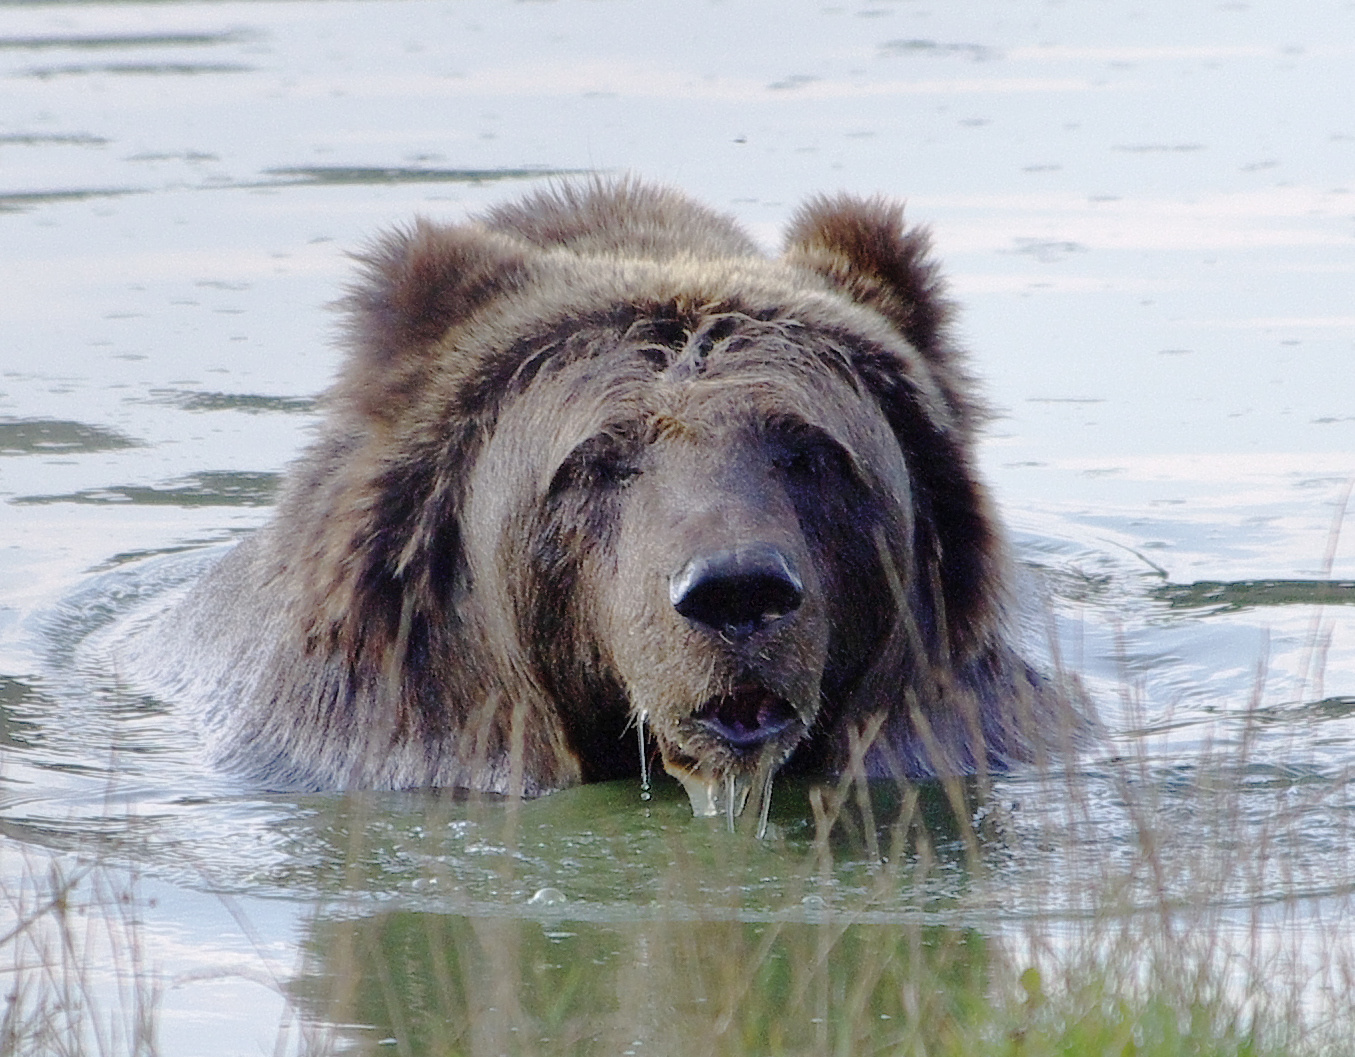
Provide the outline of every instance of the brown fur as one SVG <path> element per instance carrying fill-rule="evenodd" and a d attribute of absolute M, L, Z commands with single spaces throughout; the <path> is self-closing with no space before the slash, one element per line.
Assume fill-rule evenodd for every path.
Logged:
<path fill-rule="evenodd" d="M 171 619 L 196 645 L 188 683 L 210 700 L 207 722 L 222 761 L 271 786 L 452 786 L 531 793 L 640 772 L 631 727 L 641 722 L 667 767 L 710 785 L 790 768 L 829 775 L 843 769 L 860 731 L 879 731 L 864 762 L 872 775 L 957 774 L 1027 756 L 1060 698 L 1013 650 L 1005 623 L 1008 559 L 972 455 L 981 408 L 949 330 L 951 314 L 923 232 L 905 227 L 900 207 L 878 199 L 816 198 L 793 218 L 782 257 L 767 259 L 731 221 L 671 191 L 628 180 L 568 183 L 454 227 L 420 221 L 386 236 L 361 258 L 362 275 L 347 300 L 351 355 L 332 393 L 322 436 L 292 472 L 274 522 L 227 557 Z M 773 573 L 715 582 L 770 592 L 750 616 L 687 616 L 676 599 L 694 571 L 756 555 Z"/>

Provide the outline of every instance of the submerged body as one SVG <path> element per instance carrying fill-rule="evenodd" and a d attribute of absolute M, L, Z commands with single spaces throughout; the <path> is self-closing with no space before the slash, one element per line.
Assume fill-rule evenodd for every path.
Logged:
<path fill-rule="evenodd" d="M 529 794 L 641 772 L 634 739 L 686 785 L 697 813 L 737 812 L 780 771 L 920 778 L 1001 766 L 1050 744 L 1067 715 L 1060 691 L 1017 654 L 1006 623 L 1009 560 L 971 451 L 981 412 L 947 328 L 949 313 L 922 234 L 905 229 L 897 206 L 845 197 L 812 201 L 794 219 L 782 257 L 768 259 L 732 222 L 673 192 L 629 181 L 562 185 L 455 227 L 421 222 L 378 243 L 348 301 L 351 351 L 318 440 L 290 473 L 274 522 L 230 553 L 164 621 L 164 677 L 201 700 L 218 760 L 264 786 L 298 788 L 441 786 Z"/>

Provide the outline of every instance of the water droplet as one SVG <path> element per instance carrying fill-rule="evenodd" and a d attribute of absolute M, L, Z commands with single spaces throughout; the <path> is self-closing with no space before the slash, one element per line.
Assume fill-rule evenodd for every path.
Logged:
<path fill-rule="evenodd" d="M 640 712 L 637 717 L 636 724 L 640 762 L 640 799 L 645 802 L 651 799 L 651 789 L 645 725 L 647 717 L 647 712 Z"/>
<path fill-rule="evenodd" d="M 759 840 L 766 838 L 768 828 L 768 821 L 772 790 L 772 786 L 775 773 L 775 769 L 769 769 L 761 793 L 761 801 L 759 805 L 759 813 L 756 835 Z"/>
<path fill-rule="evenodd" d="M 560 890 L 550 887 L 544 887 L 535 892 L 527 901 L 529 905 L 546 906 L 554 906 L 561 905 L 567 902 L 566 896 Z"/>

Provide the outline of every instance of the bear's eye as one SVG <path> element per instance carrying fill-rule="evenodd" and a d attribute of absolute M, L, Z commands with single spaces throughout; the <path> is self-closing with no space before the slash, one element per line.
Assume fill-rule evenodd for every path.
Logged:
<path fill-rule="evenodd" d="M 771 439 L 771 458 L 774 465 L 792 479 L 807 482 L 817 482 L 832 478 L 849 480 L 853 478 L 851 456 L 837 441 L 822 431 L 809 427 L 802 427 L 788 431 L 779 431 Z"/>
<path fill-rule="evenodd" d="M 616 437 L 598 436 L 589 439 L 575 448 L 556 471 L 550 486 L 550 494 L 555 495 L 566 490 L 578 490 L 586 492 L 612 491 L 622 488 L 640 473 L 638 463 L 626 445 Z"/>

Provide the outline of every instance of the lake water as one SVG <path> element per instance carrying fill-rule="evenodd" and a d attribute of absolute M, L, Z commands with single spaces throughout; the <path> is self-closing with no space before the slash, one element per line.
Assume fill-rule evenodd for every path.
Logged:
<path fill-rule="evenodd" d="M 1145 811 L 1167 872 L 1153 880 L 1127 868 L 1129 906 L 1187 896 L 1250 943 L 1276 946 L 1310 1009 L 1333 998 L 1355 869 L 1350 776 L 1355 720 L 1355 4 L 907 0 L 801 4 L 657 0 L 304 0 L 282 3 L 0 3 L 0 834 L 0 936 L 40 905 L 57 871 L 94 894 L 84 962 L 105 1012 L 128 976 L 120 920 L 157 989 L 163 1052 L 238 1053 L 314 1047 L 334 1008 L 318 998 L 371 950 L 406 951 L 396 991 L 413 994 L 448 971 L 410 952 L 414 940 L 445 931 L 449 949 L 515 950 L 531 1008 L 488 1021 L 466 1052 L 488 1052 L 524 1024 L 558 1042 L 579 1029 L 544 1000 L 576 964 L 597 965 L 613 1028 L 638 1052 L 665 1052 L 636 1010 L 669 984 L 645 950 L 727 920 L 751 946 L 775 925 L 790 961 L 834 905 L 854 905 L 857 923 L 908 922 L 1021 946 L 1031 921 L 1077 921 L 1081 870 L 1104 871 L 1142 851 Z M 263 796 L 202 770 L 172 708 L 126 691 L 107 649 L 107 629 L 131 604 L 175 590 L 211 552 L 265 521 L 278 477 L 317 423 L 314 402 L 338 364 L 332 302 L 352 272 L 346 252 L 417 213 L 451 221 L 557 173 L 630 171 L 677 185 L 743 221 L 767 246 L 806 195 L 840 189 L 905 197 L 909 216 L 932 227 L 995 418 L 982 456 L 1024 563 L 1042 572 L 1066 665 L 1084 674 L 1110 736 L 1083 760 L 1076 812 L 1049 774 L 1003 777 L 992 796 L 1005 821 L 980 883 L 957 851 L 924 881 L 880 872 L 864 847 L 806 873 L 814 828 L 810 802 L 793 789 L 773 801 L 779 839 L 759 844 L 691 820 L 679 791 L 664 789 L 648 804 L 625 782 L 478 812 L 441 798 Z M 338 1035 L 358 1047 L 436 1045 L 367 996 Z M 1229 817 L 1198 809 L 1205 771 L 1228 787 Z"/>

